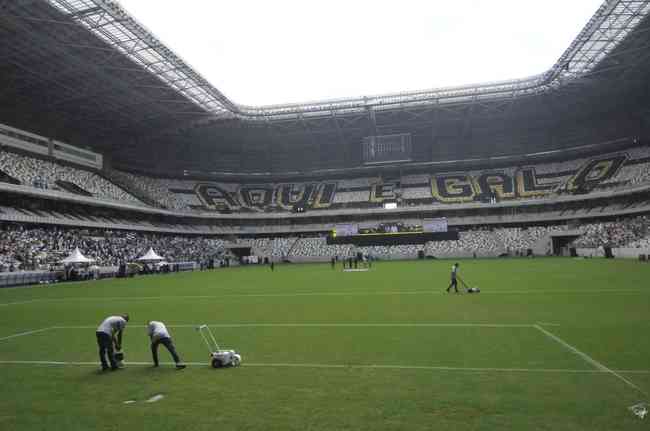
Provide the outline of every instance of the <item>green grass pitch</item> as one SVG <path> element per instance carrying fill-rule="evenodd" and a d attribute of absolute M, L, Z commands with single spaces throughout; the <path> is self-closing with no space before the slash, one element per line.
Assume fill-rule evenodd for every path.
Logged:
<path fill-rule="evenodd" d="M 0 430 L 329 430 L 647 430 L 650 423 L 633 415 L 627 407 L 650 400 L 650 266 L 641 262 L 544 258 L 508 260 L 461 260 L 461 276 L 483 291 L 475 295 L 444 294 L 452 261 L 379 262 L 368 273 L 344 273 L 324 265 L 278 265 L 273 273 L 266 267 L 250 267 L 30 288 L 0 289 Z M 125 312 L 132 316 L 123 338 L 127 367 L 117 372 L 98 373 L 95 328 L 106 315 Z M 159 350 L 163 366 L 153 369 L 144 324 L 153 318 L 167 323 L 182 358 L 190 364 L 186 370 L 176 372 L 164 347 Z M 210 323 L 223 347 L 238 349 L 244 358 L 241 368 L 211 370 L 207 351 L 193 325 Z M 143 402 L 157 393 L 166 396 L 155 404 Z"/>

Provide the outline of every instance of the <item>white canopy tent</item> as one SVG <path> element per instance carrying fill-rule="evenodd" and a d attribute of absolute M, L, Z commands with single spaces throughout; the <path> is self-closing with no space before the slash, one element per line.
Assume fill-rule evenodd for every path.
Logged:
<path fill-rule="evenodd" d="M 153 249 L 154 248 L 150 248 L 145 255 L 144 255 L 136 260 L 138 261 L 145 262 L 155 262 L 162 261 L 165 259 L 164 258 L 157 254 Z"/>
<path fill-rule="evenodd" d="M 96 260 L 89 258 L 85 257 L 80 251 L 78 247 L 76 247 L 72 253 L 69 256 L 59 262 L 65 264 L 88 263 L 94 262 Z"/>

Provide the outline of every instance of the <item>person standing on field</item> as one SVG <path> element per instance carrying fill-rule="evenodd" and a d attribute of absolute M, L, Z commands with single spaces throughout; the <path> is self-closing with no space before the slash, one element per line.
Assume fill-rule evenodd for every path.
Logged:
<path fill-rule="evenodd" d="M 176 365 L 176 369 L 183 369 L 187 367 L 181 361 L 173 343 L 170 335 L 164 323 L 157 321 L 149 321 L 147 328 L 147 333 L 151 341 L 151 349 L 154 367 L 159 367 L 158 352 L 158 345 L 163 344 L 171 355 Z"/>
<path fill-rule="evenodd" d="M 456 293 L 458 293 L 457 284 L 457 280 L 459 264 L 455 263 L 452 267 L 451 274 L 450 273 L 451 281 L 445 292 L 449 293 L 451 288 L 453 287 L 454 288 Z"/>
<path fill-rule="evenodd" d="M 99 356 L 102 368 L 102 372 L 108 370 L 110 365 L 110 369 L 114 371 L 120 369 L 114 357 L 114 349 L 121 350 L 123 332 L 129 319 L 128 313 L 123 315 L 111 316 L 107 317 L 98 327 L 96 333 L 97 343 L 99 347 Z M 108 361 L 106 359 L 107 355 Z"/>

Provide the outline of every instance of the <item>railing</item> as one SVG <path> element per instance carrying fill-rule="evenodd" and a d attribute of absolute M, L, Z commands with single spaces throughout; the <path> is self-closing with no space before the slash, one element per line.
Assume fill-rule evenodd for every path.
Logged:
<path fill-rule="evenodd" d="M 60 272 L 46 271 L 16 271 L 14 272 L 0 272 L 0 288 L 15 286 L 40 284 L 45 283 L 51 283 L 57 280 L 61 274 Z"/>

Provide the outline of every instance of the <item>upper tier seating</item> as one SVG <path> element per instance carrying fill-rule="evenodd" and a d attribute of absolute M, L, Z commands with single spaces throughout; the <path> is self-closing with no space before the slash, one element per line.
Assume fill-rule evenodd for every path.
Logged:
<path fill-rule="evenodd" d="M 59 181 L 69 182 L 97 198 L 139 203 L 137 199 L 119 187 L 93 172 L 56 163 L 0 150 L 0 170 L 20 181 L 22 185 L 38 187 L 39 188 L 61 190 L 56 184 Z"/>
<path fill-rule="evenodd" d="M 602 190 L 620 190 L 637 186 L 650 185 L 650 147 L 641 146 L 622 151 L 566 161 L 461 172 L 406 175 L 382 179 L 375 177 L 333 180 L 315 180 L 311 182 L 247 184 L 156 178 L 113 170 L 106 171 L 104 175 L 84 169 L 0 150 L 0 171 L 6 173 L 5 181 L 18 180 L 22 185 L 54 190 L 81 195 L 89 193 L 92 197 L 141 205 L 148 204 L 182 212 L 197 211 L 260 212 L 290 211 L 300 207 L 310 210 L 330 209 L 379 208 L 386 202 L 395 202 L 400 206 L 439 205 L 531 199 L 550 199 L 569 194 L 583 195 Z"/>
<path fill-rule="evenodd" d="M 249 184 L 167 179 L 156 179 L 140 175 L 119 173 L 150 194 L 151 198 L 166 208 L 182 211 L 200 210 L 217 211 L 227 210 L 232 212 L 251 211 L 261 212 L 276 211 L 289 211 L 296 206 L 315 209 L 356 208 L 381 207 L 384 202 L 397 202 L 400 206 L 437 205 L 453 203 L 490 202 L 491 195 L 498 201 L 551 198 L 568 194 L 587 194 L 594 191 L 623 189 L 636 186 L 650 184 L 650 147 L 644 146 L 596 156 L 558 162 L 459 172 L 405 175 L 400 178 L 383 179 L 375 177 L 335 180 L 315 180 L 311 182 Z"/>

